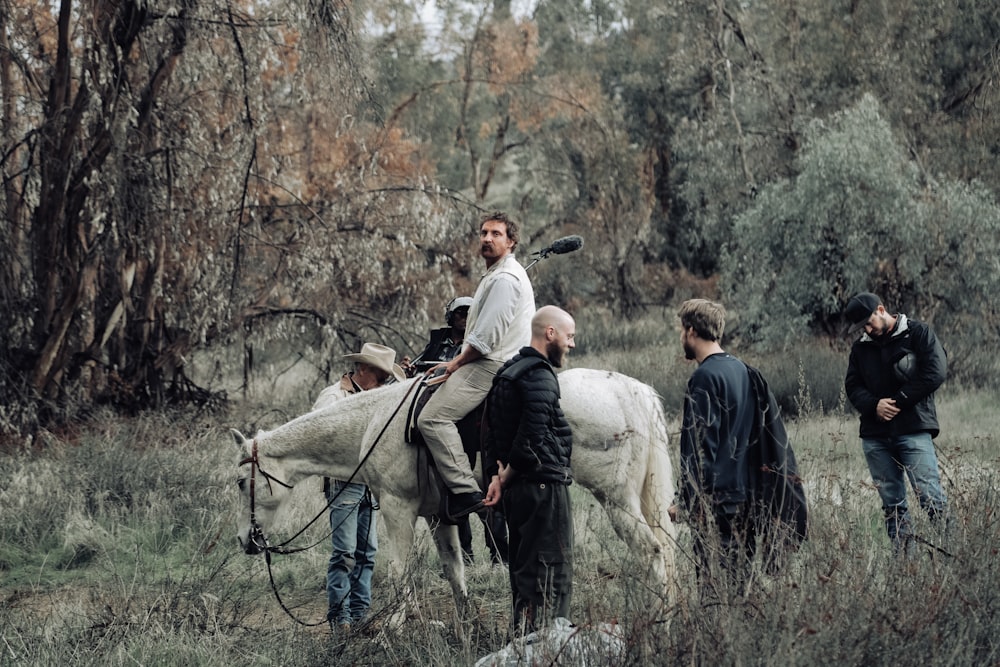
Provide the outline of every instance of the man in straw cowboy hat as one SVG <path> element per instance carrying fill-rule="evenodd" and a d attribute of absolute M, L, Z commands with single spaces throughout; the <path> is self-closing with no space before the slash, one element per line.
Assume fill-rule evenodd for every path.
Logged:
<path fill-rule="evenodd" d="M 346 632 L 363 621 L 371 604 L 371 583 L 377 544 L 377 531 L 371 496 L 364 483 L 324 479 L 324 492 L 330 507 L 330 517 L 332 552 L 328 565 L 326 584 L 328 603 L 327 619 L 332 629 Z M 344 374 L 338 383 L 328 387 L 321 392 L 312 409 L 320 409 L 343 397 L 405 379 L 405 375 L 401 367 L 395 363 L 396 351 L 382 345 L 365 342 L 360 353 L 344 355 L 344 359 L 354 363 L 354 370 Z"/>

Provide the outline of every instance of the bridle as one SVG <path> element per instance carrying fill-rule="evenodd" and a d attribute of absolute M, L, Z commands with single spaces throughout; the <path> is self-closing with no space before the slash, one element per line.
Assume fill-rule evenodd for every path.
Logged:
<path fill-rule="evenodd" d="M 250 456 L 246 457 L 239 462 L 238 467 L 248 464 L 251 466 L 249 480 L 250 526 L 248 537 L 248 547 L 252 545 L 256 550 L 251 553 L 269 552 L 281 548 L 269 546 L 260 525 L 256 518 L 256 478 L 258 471 L 267 484 L 269 494 L 273 495 L 272 481 L 288 489 L 292 489 L 292 486 L 269 474 L 261 468 L 258 452 L 258 444 L 255 437 L 252 443 Z M 243 477 L 238 482 L 242 489 Z M 245 547 L 248 554 L 252 552 Z"/>
<path fill-rule="evenodd" d="M 250 517 L 250 528 L 248 534 L 248 546 L 251 545 L 257 550 L 253 551 L 245 550 L 248 554 L 266 553 L 289 554 L 305 551 L 324 541 L 329 535 L 308 546 L 288 549 L 287 545 L 300 536 L 326 513 L 339 494 L 334 495 L 313 519 L 308 522 L 297 532 L 291 537 L 278 545 L 269 545 L 262 528 L 256 518 L 256 473 L 260 473 L 267 483 L 269 494 L 273 495 L 272 482 L 291 490 L 293 486 L 264 471 L 260 464 L 258 453 L 258 444 L 256 438 L 252 441 L 251 455 L 241 460 L 237 466 L 251 464 L 251 470 L 249 481 Z M 351 475 L 349 482 L 360 469 L 360 465 Z M 239 481 L 242 489 L 242 477 Z"/>
<path fill-rule="evenodd" d="M 325 513 L 329 503 L 318 515 L 291 538 L 280 545 L 270 546 L 256 517 L 256 477 L 258 472 L 267 483 L 269 493 L 273 494 L 272 481 L 290 490 L 292 486 L 261 469 L 258 451 L 258 444 L 256 438 L 252 441 L 251 454 L 240 461 L 238 467 L 250 463 L 251 469 L 249 478 L 250 526 L 247 543 L 244 547 L 245 552 L 249 554 L 264 553 L 271 585 L 274 595 L 282 609 L 296 622 L 305 626 L 318 626 L 326 622 L 325 620 L 313 623 L 300 620 L 281 598 L 274 578 L 271 561 L 271 553 L 289 554 L 303 551 L 314 546 L 292 549 L 285 548 L 286 544 L 297 537 Z M 243 478 L 238 481 L 242 489 Z"/>

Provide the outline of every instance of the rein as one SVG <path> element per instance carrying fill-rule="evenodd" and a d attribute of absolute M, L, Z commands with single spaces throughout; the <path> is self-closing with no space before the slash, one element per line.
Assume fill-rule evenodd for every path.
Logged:
<path fill-rule="evenodd" d="M 238 467 L 249 463 L 251 467 L 249 482 L 250 512 L 250 529 L 247 540 L 265 554 L 271 588 L 279 605 L 293 620 L 302 625 L 311 627 L 321 625 L 327 621 L 311 623 L 300 620 L 282 599 L 273 575 L 271 560 L 271 553 L 286 555 L 305 551 L 324 541 L 326 537 L 308 546 L 291 549 L 285 546 L 301 535 L 314 523 L 324 515 L 342 491 L 342 489 L 331 497 L 324 508 L 312 519 L 289 539 L 276 546 L 269 545 L 261 527 L 256 519 L 256 475 L 258 471 L 268 484 L 268 492 L 273 495 L 271 481 L 291 490 L 293 486 L 269 474 L 260 467 L 257 438 L 253 439 L 250 455 L 239 462 Z M 388 418 L 369 449 L 346 481 L 349 484 L 368 460 L 395 417 L 406 402 L 414 388 L 420 383 L 414 382 Z"/>

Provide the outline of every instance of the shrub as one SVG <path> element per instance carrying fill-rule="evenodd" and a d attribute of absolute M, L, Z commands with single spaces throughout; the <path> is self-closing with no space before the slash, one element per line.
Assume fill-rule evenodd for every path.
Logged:
<path fill-rule="evenodd" d="M 746 341 L 784 350 L 791 349 L 806 336 L 837 337 L 846 326 L 841 314 L 852 293 L 869 290 L 880 295 L 891 312 L 902 312 L 933 325 L 950 351 L 955 371 L 985 378 L 995 377 L 1000 310 L 994 297 L 1000 287 L 1000 209 L 991 193 L 979 185 L 935 179 L 920 168 L 886 122 L 875 99 L 867 95 L 854 107 L 810 126 L 795 176 L 765 187 L 749 209 L 739 216 L 723 257 L 721 288 L 725 302 L 739 305 L 741 316 L 738 333 Z M 984 359 L 990 360 L 987 374 L 973 368 Z"/>

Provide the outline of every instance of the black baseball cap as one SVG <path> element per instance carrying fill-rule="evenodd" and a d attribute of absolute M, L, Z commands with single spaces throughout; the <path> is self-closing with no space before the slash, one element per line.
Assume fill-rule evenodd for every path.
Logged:
<path fill-rule="evenodd" d="M 868 292 L 863 292 L 855 295 L 849 300 L 845 309 L 845 317 L 851 325 L 847 333 L 852 334 L 863 328 L 877 308 L 881 304 L 881 300 L 875 294 Z"/>

